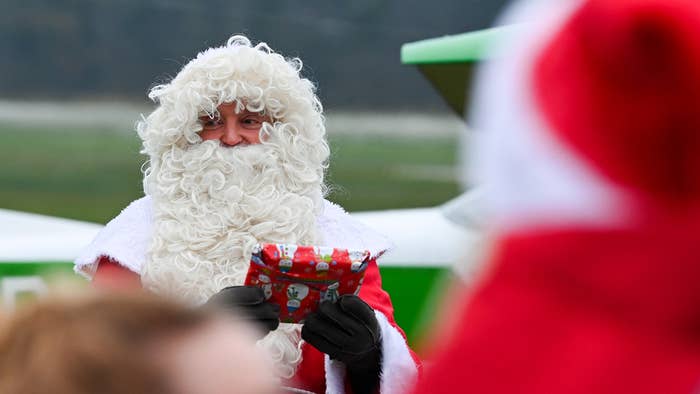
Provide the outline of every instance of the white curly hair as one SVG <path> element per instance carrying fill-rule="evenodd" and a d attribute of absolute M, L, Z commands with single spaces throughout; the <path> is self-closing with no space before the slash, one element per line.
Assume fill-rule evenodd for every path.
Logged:
<path fill-rule="evenodd" d="M 253 246 L 259 242 L 314 244 L 321 242 L 316 226 L 316 218 L 321 212 L 325 190 L 324 179 L 329 153 L 321 105 L 312 82 L 300 76 L 302 63 L 298 58 L 288 59 L 274 52 L 264 42 L 253 46 L 247 37 L 234 36 L 223 46 L 206 50 L 186 65 L 171 82 L 154 87 L 148 96 L 159 106 L 136 126 L 148 159 L 144 172 L 144 190 L 154 201 L 154 232 L 148 260 L 142 274 L 144 287 L 157 293 L 178 296 L 194 304 L 202 303 L 224 287 L 243 284 Z M 238 109 L 264 113 L 272 121 L 263 123 L 259 145 L 224 147 L 217 141 L 202 141 L 200 115 L 214 116 L 222 103 L 236 103 Z M 300 326 L 283 324 L 260 342 L 276 361 L 278 376 L 292 378 L 301 359 Z"/>

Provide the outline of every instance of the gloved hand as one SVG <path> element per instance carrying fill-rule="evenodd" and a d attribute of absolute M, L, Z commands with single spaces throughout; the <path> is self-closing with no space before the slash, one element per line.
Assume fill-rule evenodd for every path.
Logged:
<path fill-rule="evenodd" d="M 335 302 L 327 302 L 321 303 L 317 312 L 310 315 L 306 318 L 302 330 L 302 338 L 320 351 L 329 355 L 331 359 L 338 360 L 346 364 L 346 375 L 355 394 L 373 393 L 379 384 L 379 376 L 381 368 L 381 353 L 380 330 L 373 309 L 358 297 L 353 295 L 343 295 Z"/>
<path fill-rule="evenodd" d="M 276 304 L 266 302 L 263 289 L 253 286 L 232 286 L 223 289 L 209 299 L 206 304 L 210 306 L 214 306 L 235 311 L 242 319 L 248 320 L 261 329 L 262 337 L 279 326 L 279 317 L 280 307 Z"/>

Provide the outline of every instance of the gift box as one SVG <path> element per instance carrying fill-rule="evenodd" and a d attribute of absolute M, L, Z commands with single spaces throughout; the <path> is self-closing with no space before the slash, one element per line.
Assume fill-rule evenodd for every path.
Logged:
<path fill-rule="evenodd" d="M 257 286 L 263 289 L 266 300 L 280 305 L 280 321 L 286 323 L 302 323 L 306 316 L 317 310 L 320 302 L 337 300 L 341 295 L 359 293 L 370 255 L 368 250 L 351 250 L 338 248 L 281 244 L 259 244 L 254 249 L 246 279 L 245 285 Z"/>

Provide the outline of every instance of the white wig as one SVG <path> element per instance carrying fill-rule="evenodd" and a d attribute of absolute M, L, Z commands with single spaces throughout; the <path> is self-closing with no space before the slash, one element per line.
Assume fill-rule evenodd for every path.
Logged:
<path fill-rule="evenodd" d="M 310 81 L 299 76 L 302 65 L 300 59 L 287 59 L 275 53 L 264 42 L 253 47 L 247 37 L 233 36 L 225 46 L 206 50 L 190 61 L 170 83 L 154 87 L 149 96 L 160 105 L 137 126 L 150 162 L 145 171 L 144 190 L 154 200 L 154 232 L 148 260 L 142 273 L 143 286 L 157 293 L 179 296 L 192 303 L 202 303 L 223 287 L 243 284 L 253 246 L 259 242 L 314 244 L 320 240 L 316 227 L 316 218 L 323 206 L 324 183 L 323 178 L 329 155 L 321 104 Z M 224 147 L 217 141 L 203 141 L 198 133 L 203 129 L 198 118 L 205 114 L 214 115 L 222 103 L 237 103 L 237 109 L 265 113 L 273 123 L 264 122 L 260 132 L 261 145 Z M 274 358 L 279 376 L 290 378 L 301 359 L 299 326 L 283 324 L 260 343 Z"/>
<path fill-rule="evenodd" d="M 322 178 L 330 152 L 326 140 L 322 105 L 315 93 L 315 85 L 310 81 L 300 76 L 302 61 L 297 58 L 287 59 L 273 51 L 264 42 L 253 46 L 248 38 L 241 36 L 232 36 L 225 46 L 207 49 L 186 65 L 170 83 L 155 86 L 149 93 L 149 97 L 159 104 L 158 108 L 137 125 L 138 133 L 143 141 L 143 152 L 149 156 L 150 166 L 146 167 L 144 183 L 145 191 L 149 195 L 148 177 L 158 169 L 163 155 L 173 147 L 183 148 L 189 144 L 196 144 L 202 141 L 199 132 L 203 129 L 198 118 L 203 114 L 215 115 L 219 104 L 236 102 L 239 109 L 245 108 L 253 112 L 263 112 L 273 120 L 273 124 L 264 124 L 261 130 L 262 144 L 276 144 L 282 146 L 287 157 L 279 158 L 286 161 L 291 178 L 302 181 L 316 182 Z M 309 174 L 308 163 L 318 164 L 314 172 Z M 305 160 L 294 160 L 301 157 Z"/>

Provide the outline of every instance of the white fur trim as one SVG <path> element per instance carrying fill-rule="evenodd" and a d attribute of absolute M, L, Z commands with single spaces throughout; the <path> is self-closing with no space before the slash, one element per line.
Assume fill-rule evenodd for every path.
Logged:
<path fill-rule="evenodd" d="M 147 196 L 133 202 L 103 228 L 92 242 L 80 255 L 75 261 L 75 271 L 89 278 L 93 276 L 96 269 L 96 263 L 100 257 L 106 256 L 132 271 L 140 274 L 145 262 L 147 251 L 151 241 L 153 225 L 153 206 L 151 197 Z M 339 247 L 351 249 L 365 249 L 370 251 L 372 257 L 378 257 L 391 247 L 391 243 L 387 238 L 351 217 L 343 208 L 329 201 L 325 201 L 322 214 L 316 221 L 325 246 Z"/>
<path fill-rule="evenodd" d="M 382 346 L 382 360 L 380 382 L 380 394 L 400 394 L 409 392 L 413 386 L 418 372 L 417 367 L 411 355 L 407 344 L 403 336 L 392 326 L 381 312 L 375 311 L 375 315 L 380 326 Z M 345 368 L 344 364 L 330 359 L 326 354 L 325 359 L 326 394 L 344 394 L 344 387 Z"/>
<path fill-rule="evenodd" d="M 336 360 L 331 360 L 328 355 L 324 355 L 324 361 L 326 385 L 326 394 L 343 394 L 345 390 L 344 382 L 345 378 L 345 366 L 343 363 Z"/>
<path fill-rule="evenodd" d="M 512 230 L 535 223 L 552 225 L 569 224 L 609 225 L 622 222 L 625 204 L 621 192 L 559 140 L 543 118 L 536 103 L 532 84 L 533 68 L 538 55 L 571 13 L 575 12 L 581 4 L 580 0 L 540 0 L 523 2 L 511 10 L 504 22 L 508 23 L 537 20 L 542 23 L 524 25 L 518 35 L 496 51 L 480 72 L 477 84 L 473 123 L 476 130 L 472 153 L 475 176 L 485 187 L 488 210 L 501 229 Z"/>
<path fill-rule="evenodd" d="M 105 256 L 134 272 L 139 273 L 145 262 L 146 254 L 152 235 L 152 224 L 153 210 L 150 198 L 146 197 L 134 201 L 124 209 L 101 230 L 96 237 L 83 251 L 75 261 L 74 271 L 91 279 L 97 269 L 97 262 L 100 257 Z"/>
<path fill-rule="evenodd" d="M 377 258 L 393 246 L 388 238 L 383 235 L 378 233 L 359 221 L 353 218 L 340 206 L 334 203 L 325 200 L 323 214 L 317 219 L 318 227 L 323 238 L 323 246 L 338 247 L 349 249 L 364 249 L 369 251 L 372 258 Z"/>
<path fill-rule="evenodd" d="M 418 373 L 417 367 L 412 357 L 406 341 L 399 331 L 389 323 L 387 319 L 381 312 L 375 311 L 375 314 L 380 326 L 382 338 L 382 366 L 380 386 L 380 394 L 395 394 L 406 393 L 412 388 Z"/>

